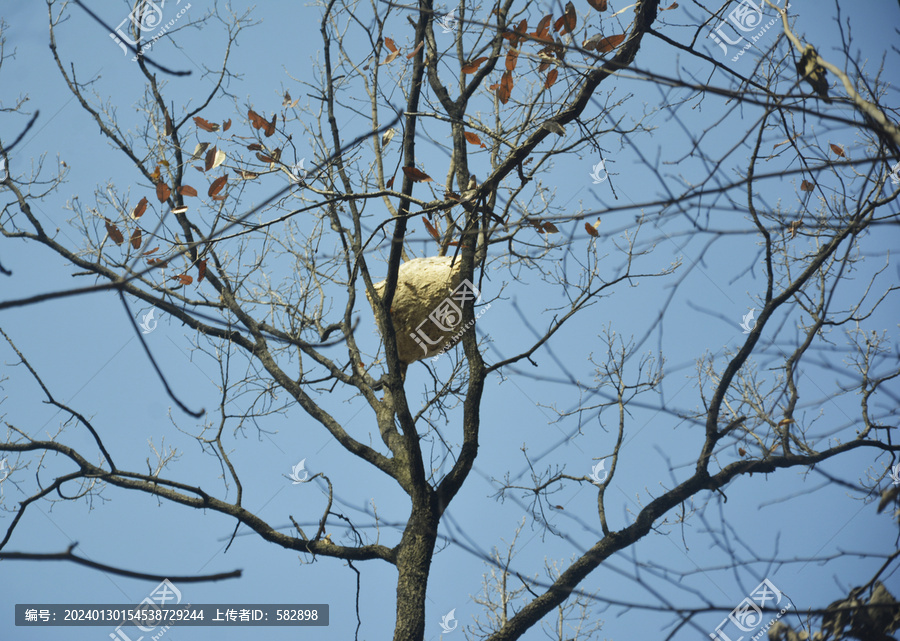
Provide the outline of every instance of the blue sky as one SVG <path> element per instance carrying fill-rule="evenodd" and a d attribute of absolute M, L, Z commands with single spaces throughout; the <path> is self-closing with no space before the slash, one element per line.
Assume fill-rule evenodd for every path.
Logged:
<path fill-rule="evenodd" d="M 602 216 L 598 254 L 605 275 L 619 272 L 623 260 L 615 245 L 635 233 L 638 248 L 654 248 L 637 262 L 637 271 L 652 273 L 679 262 L 675 275 L 621 284 L 564 328 L 534 359 L 487 379 L 479 455 L 472 475 L 449 509 L 440 530 L 447 543 L 434 558 L 429 588 L 427 640 L 463 638 L 461 630 L 441 635 L 440 618 L 453 609 L 462 627 L 484 612 L 471 598 L 482 591 L 483 556 L 511 541 L 529 499 L 517 492 L 497 501 L 497 479 L 528 486 L 531 476 L 522 448 L 535 466 L 582 476 L 615 445 L 615 415 L 557 416 L 603 398 L 573 388 L 573 378 L 589 387 L 595 373 L 588 356 L 602 362 L 606 327 L 626 341 L 642 339 L 626 371 L 633 377 L 641 353 L 664 354 L 666 376 L 660 393 L 645 394 L 633 408 L 614 484 L 607 493 L 609 527 L 622 528 L 649 501 L 691 474 L 703 429 L 672 415 L 700 407 L 694 362 L 706 353 L 720 359 L 745 341 L 739 324 L 764 287 L 757 238 L 750 233 L 739 190 L 693 202 L 708 227 L 726 232 L 707 248 L 711 235 L 693 234 L 685 216 L 648 210 L 643 230 L 633 224 L 640 206 L 705 177 L 708 167 L 689 155 L 690 136 L 712 129 L 703 151 L 727 157 L 723 177 L 744 170 L 758 109 L 684 91 L 678 110 L 661 110 L 643 121 L 653 132 L 602 138 L 610 180 L 595 186 L 589 175 L 596 156 L 558 155 L 537 180 L 551 187 L 570 214 L 636 206 Z M 883 561 L 846 553 L 890 553 L 897 527 L 853 492 L 807 469 L 791 468 L 762 477 L 740 478 L 725 490 L 729 500 L 679 524 L 674 513 L 636 546 L 612 558 L 582 584 L 583 591 L 620 602 L 658 604 L 643 579 L 675 606 L 735 605 L 766 576 L 800 608 L 822 606 L 869 579 Z M 76 552 L 95 561 L 139 571 L 192 575 L 243 569 L 241 580 L 178 586 L 192 603 L 329 603 L 329 628 L 266 628 L 265 639 L 350 639 L 354 632 L 356 574 L 342 560 L 302 558 L 243 531 L 225 553 L 234 522 L 220 515 L 171 505 L 140 494 L 107 488 L 100 499 L 43 503 L 31 507 L 5 551 L 59 552 L 78 541 Z M 115 294 L 98 293 L 0 311 L 0 323 L 58 399 L 90 417 L 121 468 L 146 471 L 150 442 L 181 451 L 167 475 L 224 496 L 219 467 L 186 433 L 200 425 L 171 403 L 149 363 Z M 41 118 L 11 155 L 10 174 L 53 176 L 58 158 L 68 166 L 67 182 L 32 205 L 48 228 L 58 227 L 62 243 L 79 244 L 65 204 L 77 195 L 87 205 L 94 189 L 111 183 L 135 196 L 149 191 L 130 161 L 109 146 L 66 88 L 49 54 L 46 6 L 35 2 L 3 4 L 7 59 L 0 70 L 0 99 L 6 108 L 23 96 Z M 303 458 L 310 473 L 325 472 L 335 485 L 335 509 L 368 527 L 374 500 L 384 543 L 395 544 L 409 506 L 401 490 L 343 450 L 324 429 L 293 405 L 230 437 L 233 461 L 244 473 L 244 505 L 274 525 L 289 525 L 289 514 L 313 530 L 326 502 L 322 483 L 292 485 L 286 475 Z M 232 5 L 260 24 L 243 32 L 233 54 L 228 92 L 268 114 L 279 108 L 285 88 L 305 103 L 312 69 L 320 59 L 319 7 L 292 1 Z M 137 603 L 156 586 L 64 563 L 6 562 L 0 600 L 0 637 L 14 639 L 108 639 L 108 628 L 14 628 L 12 603 Z M 565 293 L 530 270 L 518 282 L 496 262 L 482 290 L 493 303 L 477 325 L 489 363 L 519 352 L 567 301 Z M 62 60 L 75 63 L 80 80 L 97 77 L 94 91 L 116 108 L 123 130 L 141 125 L 142 78 L 101 27 L 72 4 L 57 34 Z M 544 576 L 544 560 L 568 561 L 598 540 L 595 490 L 572 484 L 553 495 L 547 519 L 567 537 L 555 538 L 529 519 L 519 536 L 513 567 L 524 576 Z M 193 336 L 173 318 L 162 315 L 147 341 L 174 391 L 190 408 L 214 411 L 218 400 L 218 364 L 193 346 Z M 194 108 L 212 87 L 201 67 L 217 68 L 226 39 L 222 28 L 214 21 L 200 31 L 186 30 L 154 47 L 151 57 L 173 68 L 193 70 L 186 79 L 158 75 L 176 109 Z M 801 420 L 823 438 L 853 438 L 859 397 L 833 393 L 845 381 L 824 350 L 803 363 Z M 0 258 L 14 276 L 0 280 L 0 301 L 84 284 L 61 259 L 37 244 L 2 239 Z M 43 402 L 41 390 L 3 343 L 2 419 L 38 437 L 56 433 L 65 417 Z M 355 563 L 362 576 L 360 639 L 387 639 L 393 631 L 396 572 L 383 562 Z M 848 16 L 855 39 L 851 48 L 872 74 L 895 39 L 897 3 L 877 2 Z M 594 612 L 605 624 L 595 638 L 663 638 L 672 615 L 596 604 Z M 635 61 L 639 68 L 722 87 L 722 77 L 650 36 Z M 833 4 L 798 4 L 798 31 L 829 60 L 839 53 Z M 370 411 L 360 398 L 338 390 L 319 399 L 353 436 L 365 442 L 379 438 Z M 898 244 L 896 225 L 865 237 L 866 263 L 835 296 L 849 301 Z M 773 319 L 764 334 L 765 351 L 753 358 L 763 377 L 798 338 L 796 310 Z M 863 448 L 822 464 L 823 471 L 859 486 L 890 462 Z M 33 489 L 39 464 L 42 481 L 72 467 L 52 454 L 2 484 L 4 506 L 10 510 Z M 614 101 L 630 93 L 631 117 L 660 103 L 660 89 L 628 72 L 600 90 Z M 795 208 L 800 176 L 761 180 L 757 203 Z M 683 43 L 690 39 L 699 12 L 687 5 L 662 15 L 659 31 Z M 866 154 L 855 128 L 818 122 L 805 130 L 847 148 L 852 158 Z M 549 253 L 546 270 L 592 258 L 582 223 L 567 222 L 561 233 L 576 233 L 571 254 Z M 249 628 L 169 630 L 164 639 L 243 639 L 257 632 Z M 890 297 L 862 328 L 889 332 L 897 352 L 897 302 Z M 248 133 L 244 112 L 220 98 L 201 114 L 213 122 L 233 118 L 237 133 Z M 422 141 L 419 158 L 436 179 L 446 174 L 447 153 Z M 707 530 L 724 525 L 737 540 L 737 571 Z M 360 340 L 374 350 L 377 338 L 370 311 L 360 297 Z M 110 24 L 128 15 L 125 3 L 93 3 L 92 7 Z M 0 117 L 0 138 L 5 144 L 21 132 L 26 117 Z M 411 249 L 423 256 L 434 252 L 422 225 L 413 221 Z M 343 134 L 347 140 L 367 132 L 367 119 L 344 113 Z M 412 365 L 405 387 L 416 400 L 426 384 L 422 365 Z M 93 451 L 85 431 L 70 425 L 61 437 L 67 444 Z M 751 557 L 789 559 L 835 556 L 826 566 L 812 561 L 783 564 L 746 563 Z M 439 429 L 457 448 L 461 440 L 458 408 Z M 270 182 L 241 201 L 243 211 L 283 185 Z M 686 573 L 678 587 L 652 577 L 662 566 Z M 761 50 L 753 48 L 732 66 L 751 75 Z M 393 14 L 397 45 L 409 46 L 405 15 Z M 485 176 L 490 156 L 473 152 L 469 169 Z M 724 617 L 721 612 L 696 618 L 704 636 Z M 881 289 L 900 277 L 894 264 L 875 279 Z M 372 262 L 377 278 L 384 275 L 385 242 Z M 661 327 L 653 323 L 682 275 Z M 212 7 L 193 1 L 187 15 L 198 18 Z M 298 155 L 316 156 L 297 130 Z M 351 540 L 336 522 L 331 537 L 347 545 Z M 446 375 L 460 348 L 436 365 Z M 687 627 L 675 638 L 697 638 L 698 629 Z M 883 79 L 898 81 L 889 57 Z M 893 575 L 884 581 L 897 595 L 900 583 Z M 769 149 L 783 138 L 775 131 L 766 139 Z M 736 451 L 723 451 L 722 463 L 737 459 Z M 535 627 L 523 639 L 547 638 Z M 693 507 L 700 509 L 711 497 L 700 494 Z M 0 516 L 4 530 L 13 516 L 8 511 Z M 136 317 L 150 308 L 132 305 Z"/>

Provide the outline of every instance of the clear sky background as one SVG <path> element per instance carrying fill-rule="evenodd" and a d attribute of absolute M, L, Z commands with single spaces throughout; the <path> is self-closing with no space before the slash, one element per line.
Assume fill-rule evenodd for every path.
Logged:
<path fill-rule="evenodd" d="M 594 371 L 586 356 L 603 361 L 605 328 L 667 360 L 662 394 L 645 395 L 633 409 L 614 487 L 608 493 L 610 527 L 625 527 L 641 507 L 691 474 L 703 430 L 660 409 L 692 411 L 700 406 L 694 362 L 705 353 L 721 358 L 747 339 L 738 325 L 764 287 L 756 239 L 744 233 L 723 237 L 707 248 L 710 237 L 691 237 L 687 221 L 672 215 L 637 240 L 657 243 L 638 271 L 653 272 L 680 260 L 676 276 L 625 284 L 581 315 L 534 357 L 538 370 L 525 363 L 487 381 L 476 469 L 441 521 L 445 546 L 435 555 L 429 585 L 427 640 L 462 639 L 461 629 L 441 636 L 440 618 L 453 608 L 462 627 L 484 612 L 472 599 L 482 592 L 483 557 L 512 540 L 530 499 L 520 494 L 496 501 L 497 479 L 525 486 L 531 482 L 523 446 L 537 470 L 550 466 L 579 477 L 613 450 L 616 416 L 557 417 L 575 408 L 581 396 L 570 380 L 590 384 Z M 679 524 L 675 513 L 638 544 L 605 563 L 580 586 L 599 597 L 627 603 L 660 603 L 635 576 L 634 563 L 644 564 L 639 576 L 676 607 L 736 604 L 766 576 L 799 608 L 820 607 L 867 580 L 883 562 L 842 554 L 892 552 L 897 526 L 854 493 L 809 470 L 791 469 L 763 477 L 741 478 L 725 490 L 729 501 Z M 356 574 L 341 560 L 307 558 L 262 541 L 244 528 L 225 553 L 235 523 L 221 515 L 168 504 L 138 493 L 106 488 L 100 500 L 44 502 L 31 507 L 5 551 L 60 552 L 77 541 L 76 552 L 95 561 L 139 571 L 184 574 L 244 571 L 240 580 L 178 586 L 191 603 L 329 603 L 329 628 L 196 628 L 167 631 L 165 640 L 353 639 Z M 200 424 L 171 405 L 114 293 L 97 293 L 2 311 L 0 322 L 55 396 L 91 418 L 121 468 L 146 471 L 151 442 L 182 452 L 167 475 L 224 497 L 219 467 L 186 433 Z M 80 244 L 64 205 L 76 196 L 93 205 L 92 191 L 110 183 L 135 195 L 151 192 L 127 158 L 109 145 L 63 83 L 49 53 L 46 4 L 0 0 L 8 58 L 0 71 L 0 99 L 4 108 L 27 96 L 27 108 L 42 112 L 34 128 L 12 154 L 10 173 L 19 180 L 41 169 L 52 176 L 58 159 L 68 166 L 67 183 L 31 206 L 67 245 Z M 292 485 L 287 476 L 301 458 L 311 473 L 324 472 L 334 481 L 335 509 L 365 526 L 374 503 L 382 522 L 381 543 L 394 545 L 408 513 L 408 500 L 397 487 L 350 455 L 295 405 L 231 437 L 234 463 L 243 470 L 245 506 L 273 524 L 288 526 L 290 515 L 313 530 L 325 505 L 322 485 Z M 653 133 L 603 139 L 610 181 L 591 184 L 592 157 L 558 156 L 540 177 L 574 213 L 651 202 L 703 176 L 708 169 L 686 155 L 690 138 L 717 123 L 708 154 L 720 144 L 735 172 L 746 169 L 748 146 L 741 140 L 760 113 L 711 95 L 649 117 Z M 236 76 L 226 87 L 242 106 L 248 100 L 267 115 L 279 109 L 285 89 L 305 103 L 312 69 L 321 59 L 318 5 L 276 0 L 232 5 L 236 14 L 248 11 L 258 25 L 243 32 L 229 66 Z M 66 563 L 3 562 L 0 585 L 0 639 L 77 641 L 107 638 L 111 628 L 14 628 L 12 603 L 138 603 L 156 583 L 126 579 Z M 143 79 L 102 28 L 73 4 L 57 33 L 60 56 L 116 110 L 122 129 L 138 129 Z M 518 283 L 497 265 L 482 288 L 492 307 L 477 322 L 489 363 L 517 352 L 547 326 L 566 295 L 529 273 Z M 600 538 L 594 490 L 566 486 L 552 500 L 564 508 L 544 514 L 567 538 L 554 537 L 529 518 L 519 537 L 513 566 L 524 576 L 543 575 L 544 559 L 566 563 Z M 216 409 L 218 364 L 192 346 L 192 333 L 164 313 L 147 340 L 173 388 L 191 409 Z M 202 31 L 186 30 L 155 45 L 150 57 L 172 68 L 193 70 L 189 78 L 159 76 L 178 113 L 199 103 L 212 85 L 202 66 L 217 68 L 226 39 L 222 26 L 212 20 Z M 13 277 L 0 277 L 0 300 L 87 284 L 54 254 L 35 244 L 0 239 L 0 258 Z M 860 400 L 853 394 L 823 400 L 842 380 L 823 351 L 804 364 L 799 382 L 815 402 L 803 407 L 797 421 L 816 422 L 819 435 L 852 438 Z M 38 437 L 55 433 L 66 417 L 44 403 L 40 390 L 5 343 L 0 348 L 3 420 Z M 842 6 L 854 37 L 852 48 L 872 75 L 896 39 L 898 4 L 882 0 Z M 381 561 L 354 564 L 361 573 L 361 640 L 387 639 L 393 634 L 395 571 Z M 595 614 L 605 621 L 599 639 L 663 639 L 672 615 L 596 604 Z M 657 73 L 721 85 L 723 79 L 658 40 L 647 36 L 635 64 Z M 833 3 L 794 2 L 799 32 L 827 58 L 840 50 Z M 368 405 L 340 390 L 320 401 L 357 439 L 378 438 Z M 823 464 L 822 470 L 855 486 L 882 472 L 890 460 L 863 449 Z M 51 455 L 2 484 L 4 508 L 11 509 L 33 489 L 37 473 L 43 482 L 72 466 Z M 622 267 L 615 243 L 633 225 L 636 209 L 602 216 L 600 255 L 612 274 Z M 796 317 L 782 314 L 766 328 L 766 351 L 754 360 L 762 372 L 797 340 Z M 866 240 L 871 260 L 839 296 L 852 296 L 898 243 L 897 228 Z M 732 208 L 721 196 L 709 198 L 709 226 L 724 230 L 748 228 L 738 195 Z M 601 90 L 633 95 L 633 108 L 660 102 L 660 89 L 627 73 Z M 656 27 L 676 40 L 687 41 L 697 11 L 687 2 Z M 762 201 L 791 208 L 801 179 L 794 176 L 765 183 Z M 233 118 L 238 134 L 247 134 L 246 112 L 222 98 L 200 114 L 213 122 Z M 896 355 L 898 306 L 891 298 L 863 327 L 892 333 Z M 423 140 L 419 159 L 435 178 L 446 174 L 447 154 Z M 737 570 L 707 532 L 724 523 L 736 539 Z M 107 23 L 117 24 L 129 13 L 125 2 L 89 2 Z M 856 130 L 833 128 L 821 139 L 863 153 Z M 371 309 L 359 298 L 360 340 L 376 345 Z M 685 627 L 676 638 L 704 638 L 725 615 L 698 616 L 702 631 Z M 24 128 L 26 118 L 1 116 L 0 135 L 7 144 Z M 413 224 L 411 249 L 421 256 L 435 253 L 421 225 Z M 342 133 L 347 140 L 366 133 L 369 122 L 346 113 Z M 750 558 L 811 559 L 833 555 L 832 563 L 744 564 Z M 687 573 L 679 589 L 652 577 L 661 565 Z M 462 442 L 458 410 L 440 430 L 451 445 Z M 411 32 L 402 11 L 393 15 L 397 44 L 408 47 Z M 412 365 L 405 385 L 415 399 L 426 383 L 419 365 Z M 93 451 L 83 429 L 70 427 L 61 438 L 70 445 Z M 242 212 L 284 184 L 272 181 L 242 200 Z M 732 66 L 750 75 L 760 52 L 753 48 Z M 643 340 L 681 276 L 662 326 Z M 469 168 L 481 177 L 488 172 L 488 155 L 473 153 Z M 589 241 L 578 230 L 570 260 L 585 258 Z M 889 54 L 882 77 L 896 85 L 899 73 Z M 877 280 L 881 287 L 900 278 L 894 263 Z M 187 15 L 198 19 L 212 7 L 194 0 Z M 299 129 L 294 141 L 309 167 L 316 151 L 304 149 Z M 334 540 L 347 544 L 352 540 L 337 524 L 329 528 Z M 894 574 L 884 582 L 897 596 L 900 582 Z M 459 347 L 436 368 L 446 373 Z M 492 6 L 485 4 L 474 15 L 486 20 Z M 546 638 L 537 626 L 522 638 Z M 0 527 L 7 528 L 13 514 L 0 513 Z M 722 465 L 739 455 L 719 451 Z M 711 40 L 708 55 L 723 59 Z M 168 0 L 167 19 L 179 9 Z M 659 166 L 655 174 L 640 159 Z"/>

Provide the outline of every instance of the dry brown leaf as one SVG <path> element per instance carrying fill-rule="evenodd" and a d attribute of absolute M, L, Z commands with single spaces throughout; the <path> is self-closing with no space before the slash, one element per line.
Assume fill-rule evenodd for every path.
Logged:
<path fill-rule="evenodd" d="M 423 46 L 424 42 L 425 41 L 420 41 L 419 43 L 411 53 L 406 56 L 407 59 L 411 59 L 416 56 L 416 55 Z"/>
<path fill-rule="evenodd" d="M 614 35 L 604 39 L 598 46 L 598 51 L 602 53 L 609 52 L 618 47 L 626 38 L 626 34 L 621 34 L 617 35 Z"/>
<path fill-rule="evenodd" d="M 402 167 L 403 170 L 407 177 L 414 182 L 428 182 L 433 180 L 430 176 L 415 167 Z"/>
<path fill-rule="evenodd" d="M 486 57 L 480 57 L 475 59 L 462 66 L 461 72 L 467 74 L 475 73 L 483 62 L 487 61 L 489 59 Z"/>
<path fill-rule="evenodd" d="M 558 75 L 558 70 L 555 68 L 548 73 L 545 82 L 545 88 L 550 88 L 556 82 Z"/>
<path fill-rule="evenodd" d="M 428 220 L 425 216 L 422 216 L 422 219 L 429 234 L 436 240 L 440 240 L 440 236 L 435 228 Z"/>
<path fill-rule="evenodd" d="M 559 19 L 563 22 L 563 30 L 559 31 L 560 36 L 568 33 L 572 33 L 575 29 L 577 24 L 577 16 L 574 5 L 570 0 L 566 5 L 564 16 Z"/>
<path fill-rule="evenodd" d="M 136 250 L 140 248 L 142 241 L 142 232 L 140 228 L 136 228 L 132 234 L 130 240 L 132 247 Z"/>
<path fill-rule="evenodd" d="M 510 48 L 506 55 L 505 64 L 507 71 L 513 71 L 516 67 L 518 56 L 519 55 L 517 50 L 513 48 Z"/>
<path fill-rule="evenodd" d="M 196 146 L 194 151 L 189 161 L 194 161 L 200 159 L 204 155 L 210 144 L 211 143 L 205 142 L 204 143 L 200 143 Z M 158 180 L 158 176 L 154 181 Z"/>
<path fill-rule="evenodd" d="M 211 185 L 208 191 L 208 197 L 215 197 L 223 188 L 227 182 L 227 175 L 223 175 L 216 179 Z"/>
<path fill-rule="evenodd" d="M 226 153 L 220 149 L 217 149 L 216 152 L 211 169 L 214 169 L 221 165 L 227 158 Z"/>
<path fill-rule="evenodd" d="M 555 21 L 553 26 L 553 30 L 558 32 L 565 27 L 566 23 L 566 18 L 565 13 Z"/>
<path fill-rule="evenodd" d="M 251 108 L 248 113 L 249 118 L 252 126 L 256 129 L 261 129 L 267 126 L 268 122 L 253 110 Z"/>
<path fill-rule="evenodd" d="M 156 188 L 157 198 L 161 203 L 167 201 L 171 193 L 170 189 L 164 181 L 157 182 Z"/>
<path fill-rule="evenodd" d="M 266 127 L 264 133 L 265 136 L 268 137 L 272 136 L 275 132 L 275 128 L 277 120 L 277 114 L 273 114 L 272 120 L 270 123 L 266 123 Z"/>
<path fill-rule="evenodd" d="M 208 132 L 214 132 L 219 130 L 220 126 L 216 123 L 211 123 L 203 118 L 198 116 L 193 118 L 194 121 L 198 128 L 202 129 Z"/>
<path fill-rule="evenodd" d="M 499 99 L 502 104 L 506 104 L 510 99 L 513 83 L 512 74 L 508 71 L 502 75 L 501 82 L 498 88 L 497 93 Z"/>
<path fill-rule="evenodd" d="M 205 160 L 205 171 L 209 171 L 213 168 L 217 153 L 218 150 L 216 146 L 212 146 L 209 150 L 206 155 Z"/>
<path fill-rule="evenodd" d="M 148 201 L 146 197 L 142 197 L 142 198 L 136 206 L 131 213 L 131 217 L 136 220 L 140 218 L 144 214 L 146 210 L 148 205 Z"/>
<path fill-rule="evenodd" d="M 124 237 L 116 225 L 112 223 L 107 219 L 104 218 L 105 224 L 106 229 L 109 236 L 115 244 L 120 245 L 124 242 Z"/>
<path fill-rule="evenodd" d="M 516 27 L 513 31 L 504 33 L 504 37 L 510 42 L 510 47 L 517 48 L 525 35 L 527 35 L 527 19 L 523 19 Z"/>
<path fill-rule="evenodd" d="M 542 18 L 537 27 L 535 31 L 532 35 L 536 38 L 545 40 L 548 38 L 549 30 L 552 19 L 552 14 L 548 14 Z"/>
<path fill-rule="evenodd" d="M 586 40 L 582 43 L 582 48 L 587 51 L 595 50 L 599 53 L 605 53 L 613 50 L 621 44 L 626 38 L 625 34 L 621 34 L 607 37 L 598 34 Z"/>
<path fill-rule="evenodd" d="M 477 145 L 483 148 L 486 146 L 481 140 L 478 135 L 472 132 L 468 132 L 464 131 L 464 137 L 470 144 Z"/>

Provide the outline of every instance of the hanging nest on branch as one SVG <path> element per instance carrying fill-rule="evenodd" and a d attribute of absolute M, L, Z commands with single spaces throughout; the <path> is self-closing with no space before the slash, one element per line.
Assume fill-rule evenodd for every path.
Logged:
<path fill-rule="evenodd" d="M 470 281 L 463 281 L 461 274 L 461 258 L 457 256 L 455 262 L 449 255 L 409 260 L 400 265 L 397 286 L 390 311 L 397 338 L 399 360 L 405 364 L 432 357 L 444 351 L 452 345 L 451 339 L 463 330 L 462 315 L 463 302 L 468 299 L 479 299 L 480 294 Z M 373 285 L 379 296 L 383 295 L 386 280 Z M 378 326 L 383 336 L 384 330 L 379 322 Z"/>

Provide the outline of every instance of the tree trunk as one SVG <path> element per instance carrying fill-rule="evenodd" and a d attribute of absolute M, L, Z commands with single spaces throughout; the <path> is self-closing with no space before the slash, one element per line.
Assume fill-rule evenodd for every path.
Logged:
<path fill-rule="evenodd" d="M 436 541 L 438 518 L 436 511 L 431 505 L 423 506 L 414 506 L 401 542 L 397 558 L 398 578 L 397 588 L 396 623 L 394 641 L 420 641 L 424 640 L 425 616 L 425 603 L 430 565 Z"/>

